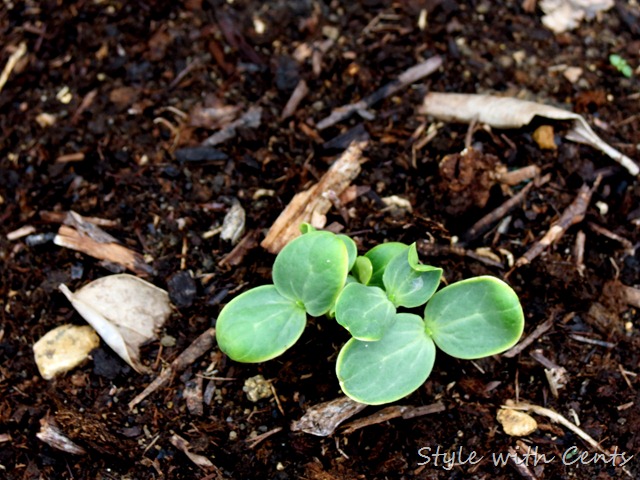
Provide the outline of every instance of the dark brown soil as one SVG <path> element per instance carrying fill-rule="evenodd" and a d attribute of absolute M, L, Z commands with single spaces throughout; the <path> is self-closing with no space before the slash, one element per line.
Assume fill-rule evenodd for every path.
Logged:
<path fill-rule="evenodd" d="M 575 446 L 591 458 L 594 450 L 570 430 L 538 415 L 539 428 L 523 441 L 554 461 L 529 467 L 531 478 L 512 464 L 496 467 L 490 457 L 518 445 L 495 420 L 498 407 L 517 396 L 574 420 L 605 449 L 636 456 L 640 449 L 640 339 L 638 310 L 621 300 L 619 285 L 639 285 L 640 259 L 634 248 L 640 240 L 640 184 L 614 161 L 591 148 L 563 140 L 564 124 L 554 124 L 558 150 L 542 150 L 531 136 L 539 123 L 514 131 L 475 131 L 471 143 L 486 156 L 474 167 L 438 166 L 444 157 L 463 151 L 468 126 L 443 124 L 432 140 L 416 150 L 415 130 L 434 122 L 416 113 L 426 91 L 506 94 L 562 106 L 583 114 L 607 142 L 634 159 L 640 142 L 638 76 L 627 79 L 609 64 L 608 55 L 616 52 L 635 67 L 640 59 L 640 10 L 627 1 L 571 32 L 555 35 L 540 24 L 541 11 L 526 12 L 519 2 L 431 0 L 341 2 L 185 0 L 181 2 L 12 0 L 0 6 L 1 67 L 23 41 L 28 52 L 13 69 L 0 93 L 0 473 L 7 479 L 190 479 L 195 478 L 272 479 L 570 479 L 639 478 L 640 463 L 635 457 L 623 468 L 610 463 L 561 462 L 562 453 Z M 259 365 L 236 364 L 213 350 L 131 411 L 126 404 L 154 379 L 134 372 L 104 345 L 92 353 L 92 361 L 51 382 L 40 378 L 31 347 L 45 333 L 63 322 L 84 323 L 56 287 L 62 282 L 74 289 L 114 271 L 89 256 L 56 246 L 51 240 L 59 226 L 42 212 L 69 212 L 116 221 L 109 233 L 150 260 L 152 284 L 169 289 L 178 308 L 163 332 L 178 339 L 175 346 L 160 348 L 158 341 L 144 348 L 143 360 L 158 371 L 215 322 L 219 310 L 238 292 L 269 281 L 273 257 L 252 241 L 233 267 L 219 264 L 234 248 L 229 242 L 204 234 L 219 226 L 236 198 L 246 211 L 246 231 L 260 240 L 290 199 L 321 176 L 340 151 L 325 143 L 361 123 L 371 137 L 361 175 L 354 182 L 363 193 L 349 204 L 346 220 L 337 209 L 330 210 L 327 223 L 352 236 L 363 251 L 383 241 L 423 242 L 421 261 L 443 267 L 448 282 L 486 273 L 506 279 L 520 295 L 526 315 L 525 335 L 550 318 L 553 326 L 514 358 L 495 357 L 468 363 L 439 354 L 433 373 L 422 389 L 398 403 L 417 406 L 443 401 L 445 412 L 369 426 L 351 434 L 322 438 L 289 430 L 309 407 L 340 395 L 332 364 L 346 334 L 328 321 L 312 321 L 298 344 L 277 360 Z M 492 230 L 464 246 L 471 255 L 448 247 L 482 217 L 523 187 L 508 190 L 489 184 L 484 172 L 497 160 L 511 170 L 536 164 L 550 181 L 531 190 L 502 233 Z M 320 132 L 313 127 L 335 108 L 366 97 L 416 63 L 437 54 L 445 60 L 440 71 L 373 106 L 374 119 L 355 117 Z M 204 160 L 184 157 L 219 128 L 209 117 L 196 122 L 198 107 L 263 108 L 259 128 L 242 127 Z M 545 233 L 586 184 L 590 185 L 602 175 L 584 219 L 531 263 L 509 272 L 508 255 L 518 258 Z M 201 416 L 188 412 L 183 391 L 215 360 L 216 375 L 216 394 Z M 77 456 L 57 450 L 35 437 L 47 415 L 87 453 Z M 260 373 L 273 382 L 281 407 L 272 398 L 252 403 L 241 390 L 245 379 Z M 542 365 L 530 355 L 535 350 L 567 370 L 568 384 L 553 397 Z M 442 457 L 423 466 L 420 449 L 485 457 L 483 462 L 443 468 Z M 192 451 L 210 458 L 219 471 L 202 470 L 169 442 L 174 433 L 190 441 Z M 312 59 L 295 60 L 297 46 L 334 39 L 313 71 Z M 280 120 L 280 113 L 301 78 L 310 89 L 291 118 Z M 45 237 L 8 240 L 6 234 L 28 224 Z M 413 211 L 386 208 L 381 198 L 393 195 L 409 200 Z M 585 233 L 584 268 L 579 268 L 573 249 L 580 231 Z M 185 282 L 180 270 L 191 271 L 197 287 L 195 295 L 183 292 Z M 584 69 L 574 84 L 562 75 L 561 64 Z M 278 427 L 283 429 L 253 447 L 246 440 Z M 487 246 L 497 257 L 487 264 L 476 249 Z M 417 25 L 421 9 L 429 12 L 424 30 Z M 42 114 L 54 115 L 55 123 L 44 127 Z M 606 237 L 599 226 L 630 243 Z M 374 413 L 381 407 L 368 407 L 360 416 Z"/>

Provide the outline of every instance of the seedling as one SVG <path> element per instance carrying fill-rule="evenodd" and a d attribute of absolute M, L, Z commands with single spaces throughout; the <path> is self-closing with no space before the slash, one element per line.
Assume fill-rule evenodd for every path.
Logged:
<path fill-rule="evenodd" d="M 356 245 L 349 237 L 315 229 L 306 224 L 301 227 L 302 235 L 286 245 L 276 257 L 272 274 L 273 284 L 253 288 L 238 296 L 223 308 L 217 322 L 217 336 L 220 349 L 232 359 L 241 362 L 262 362 L 279 356 L 298 340 L 306 325 L 307 316 L 333 318 L 353 336 L 342 348 L 337 358 L 336 371 L 343 392 L 356 401 L 368 404 L 382 404 L 395 401 L 417 390 L 430 375 L 435 360 L 436 346 L 451 356 L 463 359 L 476 359 L 500 353 L 514 345 L 521 336 L 524 326 L 524 315 L 517 295 L 506 283 L 494 277 L 482 276 L 460 281 L 438 290 L 443 269 L 420 264 L 415 245 L 392 242 L 375 246 L 363 256 L 358 256 Z"/>
<path fill-rule="evenodd" d="M 624 58 L 616 54 L 612 54 L 609 56 L 609 60 L 612 66 L 614 67 L 622 74 L 626 77 L 630 79 L 633 74 L 633 70 L 631 66 L 627 62 Z"/>

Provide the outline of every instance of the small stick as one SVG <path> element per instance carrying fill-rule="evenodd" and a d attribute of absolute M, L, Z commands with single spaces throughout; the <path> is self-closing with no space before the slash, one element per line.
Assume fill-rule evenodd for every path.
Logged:
<path fill-rule="evenodd" d="M 632 243 L 627 239 L 618 235 L 603 227 L 592 222 L 587 222 L 588 227 L 594 232 L 604 236 L 620 243 L 629 254 L 632 255 L 634 254 L 634 247 Z"/>
<path fill-rule="evenodd" d="M 200 65 L 199 59 L 195 59 L 188 64 L 174 79 L 169 85 L 169 89 L 174 89 L 192 70 L 196 67 Z"/>
<path fill-rule="evenodd" d="M 611 454 L 601 447 L 599 443 L 584 431 L 561 415 L 547 408 L 532 404 L 526 403 L 514 403 L 509 401 L 502 407 L 526 412 L 530 411 L 537 414 L 548 418 L 552 421 L 561 425 L 570 430 L 582 439 L 595 450 L 606 455 L 610 455 Z M 629 477 L 633 478 L 633 476 L 629 470 L 623 466 L 623 470 Z"/>
<path fill-rule="evenodd" d="M 510 358 L 514 357 L 520 353 L 529 346 L 536 340 L 549 330 L 553 325 L 553 315 L 536 327 L 525 339 L 520 342 L 515 346 L 506 352 L 502 354 L 503 357 Z"/>
<path fill-rule="evenodd" d="M 586 239 L 586 236 L 583 230 L 577 232 L 574 248 L 574 252 L 573 253 L 578 273 L 582 276 L 586 267 L 585 268 L 584 261 L 584 251 Z"/>
<path fill-rule="evenodd" d="M 80 119 L 81 116 L 84 111 L 89 108 L 94 101 L 98 93 L 98 89 L 94 89 L 87 93 L 83 98 L 79 107 L 77 108 L 72 117 L 71 120 L 72 125 L 76 125 Z"/>
<path fill-rule="evenodd" d="M 255 128 L 260 127 L 262 115 L 262 107 L 256 106 L 252 106 L 238 119 L 230 123 L 220 130 L 203 141 L 201 145 L 204 146 L 215 146 L 236 136 L 236 132 L 238 128 Z"/>
<path fill-rule="evenodd" d="M 615 348 L 617 344 L 610 342 L 606 342 L 601 340 L 593 339 L 579 335 L 571 335 L 570 338 L 583 343 L 599 346 L 606 348 Z"/>
<path fill-rule="evenodd" d="M 255 437 L 246 440 L 248 448 L 252 449 L 256 447 L 257 445 L 271 436 L 283 430 L 283 427 L 276 427 L 268 431 Z"/>
<path fill-rule="evenodd" d="M 303 78 L 298 83 L 291 95 L 283 110 L 279 119 L 283 120 L 293 115 L 297 109 L 300 103 L 306 96 L 309 92 L 309 88 Z"/>
<path fill-rule="evenodd" d="M 492 259 L 465 248 L 459 244 L 453 245 L 438 245 L 430 243 L 426 241 L 418 241 L 417 247 L 420 254 L 429 256 L 436 255 L 451 255 L 449 254 L 468 257 L 492 267 L 499 268 L 504 268 L 503 264 Z"/>
<path fill-rule="evenodd" d="M 514 269 L 529 263 L 539 256 L 548 246 L 559 240 L 569 227 L 581 222 L 584 218 L 593 193 L 599 185 L 602 177 L 598 176 L 591 188 L 586 184 L 581 187 L 575 199 L 564 211 L 558 220 L 554 222 L 546 234 L 538 241 L 521 257 L 516 261 Z"/>
<path fill-rule="evenodd" d="M 346 425 L 342 433 L 346 435 L 350 434 L 358 430 L 371 425 L 382 423 L 395 418 L 399 418 L 408 419 L 429 414 L 442 412 L 447 409 L 441 401 L 436 403 L 424 406 L 417 407 L 409 406 L 396 405 L 384 408 L 372 415 L 353 421 Z"/>
<path fill-rule="evenodd" d="M 519 192 L 511 198 L 476 222 L 463 236 L 466 244 L 474 240 L 490 229 L 494 224 L 502 219 L 510 212 L 523 202 L 526 196 L 535 183 L 529 183 Z M 548 175 L 541 180 L 540 185 L 549 180 Z"/>
<path fill-rule="evenodd" d="M 530 166 L 523 167 L 516 170 L 506 172 L 497 176 L 497 180 L 501 183 L 510 186 L 514 186 L 519 184 L 524 181 L 536 178 L 540 175 L 540 168 L 536 165 L 528 165 Z"/>
<path fill-rule="evenodd" d="M 146 387 L 144 391 L 135 397 L 128 405 L 131 410 L 147 397 L 168 382 L 174 374 L 193 364 L 199 357 L 212 348 L 215 335 L 215 328 L 209 328 L 197 338 L 165 369 Z"/>
<path fill-rule="evenodd" d="M 366 109 L 385 98 L 390 96 L 409 85 L 433 73 L 441 66 L 443 62 L 441 56 L 434 56 L 423 62 L 410 68 L 403 73 L 395 80 L 385 85 L 370 95 L 355 103 L 334 109 L 330 115 L 317 124 L 317 130 L 323 130 L 332 126 L 348 118 L 355 112 L 366 111 Z"/>
<path fill-rule="evenodd" d="M 84 253 L 92 257 L 118 264 L 140 275 L 147 275 L 152 272 L 152 268 L 146 264 L 143 257 L 138 253 L 133 251 L 122 245 L 112 242 L 104 243 L 96 240 L 85 233 L 65 225 L 61 225 L 54 239 L 56 245 Z"/>
<path fill-rule="evenodd" d="M 11 73 L 20 60 L 27 52 L 27 47 L 26 42 L 21 42 L 18 47 L 10 56 L 0 76 L 0 92 L 8 80 Z"/>

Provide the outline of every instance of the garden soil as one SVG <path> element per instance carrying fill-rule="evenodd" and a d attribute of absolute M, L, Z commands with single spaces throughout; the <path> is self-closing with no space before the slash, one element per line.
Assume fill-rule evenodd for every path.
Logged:
<path fill-rule="evenodd" d="M 425 94 L 432 92 L 496 94 L 544 103 L 580 113 L 604 141 L 636 161 L 640 142 L 638 73 L 627 77 L 608 60 L 615 53 L 635 69 L 640 62 L 640 9 L 635 1 L 622 1 L 567 31 L 555 33 L 543 25 L 537 2 L 425 0 L 352 2 L 303 0 L 64 1 L 4 0 L 0 6 L 0 245 L 0 477 L 10 479 L 579 479 L 640 478 L 640 317 L 638 311 L 640 216 L 638 179 L 601 151 L 566 140 L 570 124 L 540 119 L 514 130 L 444 122 L 419 113 Z M 274 256 L 259 244 L 294 195 L 316 184 L 353 139 L 365 139 L 360 172 L 343 192 L 329 196 L 325 227 L 352 236 L 362 252 L 385 241 L 418 242 L 421 262 L 442 267 L 447 283 L 477 275 L 492 275 L 506 280 L 521 298 L 526 320 L 523 345 L 517 353 L 464 362 L 439 352 L 431 378 L 416 392 L 394 404 L 396 414 L 404 405 L 417 415 L 393 415 L 377 424 L 374 417 L 385 406 L 367 407 L 345 423 L 364 418 L 364 427 L 317 436 L 290 428 L 312 407 L 341 396 L 333 365 L 347 333 L 327 318 L 311 319 L 300 341 L 282 356 L 264 364 L 238 364 L 226 358 L 215 345 L 173 372 L 167 382 L 132 408 L 128 404 L 202 334 L 214 326 L 220 309 L 241 291 L 269 282 Z M 52 241 L 71 210 L 95 222 L 138 260 L 128 271 L 169 292 L 175 309 L 156 340 L 142 347 L 141 359 L 152 373 L 137 373 L 102 343 L 82 365 L 47 382 L 39 373 L 33 353 L 33 344 L 56 325 L 85 323 L 58 288 L 62 282 L 74 291 L 92 280 L 125 270 L 118 258 L 105 260 Z M 334 109 L 360 101 L 401 77 L 410 68 L 438 55 L 443 64 L 432 73 L 376 99 L 333 125 L 317 127 Z M 522 437 L 510 436 L 496 415 L 511 400 L 532 405 L 537 428 Z M 264 397 L 253 402 L 243 390 L 247 380 L 259 374 L 271 384 Z M 496 212 L 479 232 L 470 227 L 527 188 L 510 209 Z M 552 229 L 552 237 L 533 258 L 517 262 Z M 505 184 L 501 175 L 524 168 L 533 175 Z M 80 449 L 69 453 L 60 442 L 71 442 Z"/>

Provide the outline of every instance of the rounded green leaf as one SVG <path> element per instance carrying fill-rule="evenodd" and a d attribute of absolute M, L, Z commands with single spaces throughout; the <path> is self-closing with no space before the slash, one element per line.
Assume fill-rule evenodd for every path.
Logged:
<path fill-rule="evenodd" d="M 310 224 L 305 222 L 304 222 L 300 224 L 299 229 L 302 234 L 304 234 L 317 231 L 317 229 Z"/>
<path fill-rule="evenodd" d="M 438 347 L 451 356 L 463 359 L 476 359 L 500 353 L 512 347 L 519 340 L 524 328 L 524 314 L 516 293 L 504 282 L 492 276 L 481 276 L 454 283 L 437 292 L 428 303 L 425 309 L 425 321 L 427 330 Z"/>
<path fill-rule="evenodd" d="M 389 242 L 387 243 L 381 244 L 369 250 L 365 255 L 371 262 L 372 266 L 372 275 L 368 285 L 376 286 L 384 288 L 383 279 L 383 273 L 388 263 L 396 256 L 402 252 L 406 252 L 408 247 L 406 244 L 399 242 Z"/>
<path fill-rule="evenodd" d="M 394 257 L 388 264 L 383 275 L 383 282 L 387 295 L 394 305 L 412 308 L 422 305 L 432 296 L 438 287 L 442 274 L 442 268 L 419 264 L 415 242 L 409 247 L 407 252 L 402 252 Z"/>
<path fill-rule="evenodd" d="M 337 237 L 344 242 L 347 249 L 348 255 L 348 271 L 350 271 L 353 267 L 357 257 L 357 247 L 355 242 L 348 236 L 340 233 Z"/>
<path fill-rule="evenodd" d="M 378 287 L 365 286 L 359 283 L 350 283 L 343 290 L 336 302 L 335 309 L 335 317 L 337 322 L 348 330 L 355 339 L 370 341 L 375 341 L 381 338 L 395 321 L 395 308 L 386 296 L 384 291 Z"/>
<path fill-rule="evenodd" d="M 306 324 L 306 314 L 303 308 L 293 301 L 282 296 L 273 285 L 265 285 L 247 291 L 236 297 L 223 308 L 218 318 L 216 326 L 216 337 L 220 349 L 232 359 L 239 362 L 255 363 L 269 360 L 280 355 L 294 344 L 302 334 Z"/>
<path fill-rule="evenodd" d="M 310 315 L 315 316 L 323 315 L 330 309 L 345 283 L 348 271 L 348 252 L 344 242 L 331 232 L 321 231 L 310 231 L 288 243 L 277 256 L 273 266 L 272 278 L 276 288 L 281 295 L 301 304 Z"/>
<path fill-rule="evenodd" d="M 435 345 L 424 329 L 424 323 L 420 317 L 413 314 L 402 313 L 396 315 L 396 322 L 378 342 L 365 342 L 355 339 L 349 340 L 342 348 L 337 359 L 336 372 L 343 392 L 355 401 L 367 404 L 378 405 L 395 401 L 413 392 L 425 382 L 432 370 L 435 359 Z"/>
<path fill-rule="evenodd" d="M 365 285 L 369 284 L 373 272 L 373 268 L 371 262 L 367 257 L 363 256 L 358 256 L 356 259 L 351 271 L 352 274 L 361 284 Z"/>

